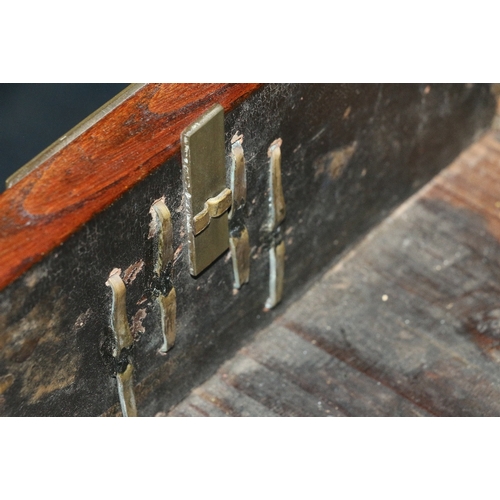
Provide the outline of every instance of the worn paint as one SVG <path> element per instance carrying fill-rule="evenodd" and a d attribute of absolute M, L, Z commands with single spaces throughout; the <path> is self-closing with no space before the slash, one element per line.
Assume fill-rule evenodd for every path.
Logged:
<path fill-rule="evenodd" d="M 9 389 L 9 388 L 13 383 L 15 379 L 13 375 L 9 373 L 0 377 L 0 395 L 2 394 Z"/>
<path fill-rule="evenodd" d="M 139 273 L 143 270 L 144 264 L 144 262 L 141 258 L 140 260 L 129 266 L 124 272 L 123 277 L 123 281 L 128 285 L 132 283 L 136 278 Z"/>
<path fill-rule="evenodd" d="M 315 164 L 316 171 L 315 174 L 316 179 L 326 173 L 327 173 L 330 179 L 334 180 L 340 177 L 348 165 L 356 150 L 357 146 L 357 141 L 352 142 L 352 143 L 337 149 L 331 151 L 317 160 Z"/>
<path fill-rule="evenodd" d="M 74 383 L 81 364 L 81 354 L 76 348 L 77 339 L 76 334 L 78 319 L 74 322 L 75 327 L 70 331 L 59 331 L 58 326 L 66 307 L 64 299 L 58 299 L 52 304 L 52 308 L 46 311 L 47 304 L 38 304 L 21 322 L 25 327 L 16 330 L 18 334 L 24 332 L 23 337 L 14 342 L 7 345 L 6 350 L 10 360 L 16 363 L 21 363 L 17 369 L 21 383 L 21 396 L 25 397 L 32 405 L 53 392 L 67 387 Z"/>
<path fill-rule="evenodd" d="M 140 334 L 145 333 L 145 329 L 142 323 L 146 317 L 147 313 L 145 308 L 142 308 L 137 311 L 132 320 L 132 323 L 130 327 L 131 333 L 135 340 Z"/>

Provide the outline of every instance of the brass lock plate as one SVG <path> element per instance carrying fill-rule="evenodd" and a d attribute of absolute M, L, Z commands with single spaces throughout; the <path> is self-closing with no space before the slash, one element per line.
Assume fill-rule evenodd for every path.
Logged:
<path fill-rule="evenodd" d="M 189 253 L 190 273 L 194 276 L 198 275 L 224 252 L 229 246 L 228 211 L 232 202 L 232 195 L 226 184 L 225 152 L 224 141 L 224 111 L 221 105 L 215 105 L 182 132 L 181 137 L 182 166 L 183 170 L 184 197 L 187 216 L 187 229 L 189 241 Z"/>

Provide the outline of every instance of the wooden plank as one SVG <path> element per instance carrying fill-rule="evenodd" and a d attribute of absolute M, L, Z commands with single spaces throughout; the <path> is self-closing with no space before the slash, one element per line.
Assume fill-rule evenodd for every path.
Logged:
<path fill-rule="evenodd" d="M 343 412 L 338 408 L 304 390 L 288 378 L 281 377 L 274 370 L 270 370 L 262 364 L 246 356 L 242 353 L 239 353 L 233 363 L 226 365 L 226 369 L 220 372 L 225 381 L 240 392 L 253 399 L 281 416 L 300 416 L 305 414 L 312 416 L 344 416 Z"/>
<path fill-rule="evenodd" d="M 187 399 L 168 414 L 168 416 L 220 416 L 245 417 L 249 416 L 262 417 L 275 417 L 279 415 L 265 406 L 226 383 L 228 376 L 223 368 L 223 373 L 213 377 L 204 385 L 195 389 Z M 205 414 L 199 415 L 201 409 Z"/>
<path fill-rule="evenodd" d="M 500 415 L 500 368 L 498 364 L 498 342 L 491 342 L 499 333 L 495 322 L 500 288 L 500 248 L 495 235 L 488 229 L 493 225 L 491 210 L 486 207 L 494 199 L 500 199 L 500 154 L 495 164 L 484 160 L 490 136 L 470 150 L 434 181 L 431 186 L 389 220 L 385 222 L 345 261 L 327 274 L 314 292 L 306 295 L 300 307 L 290 311 L 283 323 L 303 337 L 316 341 L 321 348 L 386 385 L 435 415 Z M 463 193 L 466 185 L 470 202 L 464 195 L 459 208 L 444 201 L 440 188 L 445 183 L 447 193 Z M 470 160 L 475 157 L 477 163 L 471 168 Z M 345 283 L 344 290 L 339 289 L 339 283 Z M 477 208 L 478 203 L 484 207 L 480 212 Z"/>
<path fill-rule="evenodd" d="M 0 289 L 5 287 L 65 240 L 84 224 L 159 166 L 179 151 L 180 132 L 192 121 L 217 101 L 228 111 L 260 86 L 256 84 L 148 84 L 134 87 L 118 99 L 116 103 L 89 119 L 90 126 L 84 122 L 70 134 L 70 142 L 63 138 L 64 147 L 53 145 L 28 168 L 29 172 L 0 196 Z"/>
<path fill-rule="evenodd" d="M 268 416 L 266 412 L 283 416 L 353 416 L 361 413 L 370 416 L 427 416 L 427 412 L 385 386 L 317 347 L 314 342 L 307 341 L 284 327 L 275 324 L 260 333 L 252 343 L 240 351 L 240 355 L 223 365 L 215 375 L 170 412 L 168 416 L 199 416 L 196 393 L 208 393 L 211 401 L 222 401 L 226 408 L 238 407 L 238 411 L 227 411 L 230 416 Z M 205 408 L 206 416 L 219 416 L 220 408 Z M 231 383 L 232 392 L 222 388 Z"/>
<path fill-rule="evenodd" d="M 419 416 L 428 415 L 425 411 L 380 383 L 372 379 L 335 357 L 330 355 L 316 345 L 314 340 L 308 341 L 281 325 L 275 324 L 263 334 L 244 351 L 248 356 L 296 384 L 304 390 L 312 394 L 321 401 L 340 410 L 345 416 L 354 416 L 360 413 L 370 416 Z"/>

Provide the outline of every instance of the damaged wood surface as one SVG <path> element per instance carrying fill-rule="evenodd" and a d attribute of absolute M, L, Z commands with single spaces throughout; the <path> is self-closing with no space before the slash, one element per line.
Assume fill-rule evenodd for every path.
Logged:
<path fill-rule="evenodd" d="M 0 195 L 0 289 L 4 288 L 66 239 L 99 212 L 179 151 L 179 138 L 182 130 L 214 103 L 219 103 L 228 111 L 258 88 L 258 84 L 144 84 L 127 89 L 118 97 L 115 108 L 109 104 L 103 112 L 90 120 L 95 123 L 89 127 L 82 123 L 71 136 L 68 144 L 66 136 L 59 140 L 65 144 L 62 148 L 56 144 L 40 155 L 40 163 L 31 165 L 33 169 Z"/>
<path fill-rule="evenodd" d="M 368 235 L 361 243 L 334 266 L 281 316 L 220 368 L 216 374 L 170 412 L 168 416 L 500 416 L 500 138 L 491 131 Z"/>

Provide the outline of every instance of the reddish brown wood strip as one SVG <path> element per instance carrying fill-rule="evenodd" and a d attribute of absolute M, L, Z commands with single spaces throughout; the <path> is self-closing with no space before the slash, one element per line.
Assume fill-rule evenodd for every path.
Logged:
<path fill-rule="evenodd" d="M 192 121 L 214 103 L 220 103 L 227 111 L 258 88 L 259 84 L 148 84 L 140 88 L 127 99 L 64 147 L 45 160 L 34 170 L 0 196 L 0 289 L 4 288 L 50 251 L 65 240 L 96 214 L 145 177 L 154 169 L 178 152 L 180 132 Z"/>

